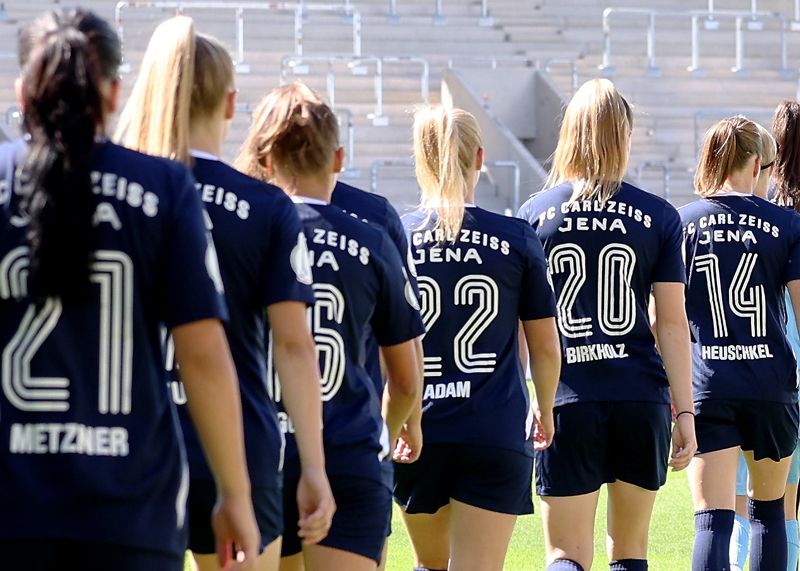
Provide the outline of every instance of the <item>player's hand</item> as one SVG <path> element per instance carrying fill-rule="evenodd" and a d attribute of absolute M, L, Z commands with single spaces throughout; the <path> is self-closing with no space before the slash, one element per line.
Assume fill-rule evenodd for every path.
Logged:
<path fill-rule="evenodd" d="M 260 534 L 255 518 L 250 493 L 240 496 L 218 495 L 218 499 L 212 515 L 212 525 L 216 540 L 216 550 L 220 567 L 227 571 L 247 571 L 256 569 L 256 562 L 260 549 Z"/>
<path fill-rule="evenodd" d="M 412 422 L 404 425 L 399 437 L 392 457 L 395 462 L 402 463 L 412 463 L 419 459 L 423 445 L 423 436 L 420 422 Z"/>
<path fill-rule="evenodd" d="M 316 544 L 327 536 L 336 507 L 330 485 L 324 470 L 320 469 L 307 470 L 303 469 L 299 480 L 297 492 L 297 499 L 300 518 L 298 523 L 299 529 L 298 535 L 304 544 Z"/>
<path fill-rule="evenodd" d="M 543 450 L 547 448 L 551 445 L 555 433 L 554 420 L 552 410 L 548 411 L 543 411 L 538 408 L 534 408 L 534 430 L 533 441 L 535 450 Z"/>
<path fill-rule="evenodd" d="M 694 416 L 690 414 L 681 414 L 675 421 L 672 434 L 672 453 L 669 464 L 674 471 L 680 471 L 687 467 L 697 451 L 697 443 L 695 433 L 695 429 Z"/>

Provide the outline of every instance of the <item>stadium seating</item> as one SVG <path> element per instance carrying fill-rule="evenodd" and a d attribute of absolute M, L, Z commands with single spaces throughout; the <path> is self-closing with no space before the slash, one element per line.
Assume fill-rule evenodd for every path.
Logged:
<path fill-rule="evenodd" d="M 735 112 L 747 112 L 757 121 L 769 123 L 771 110 L 780 99 L 796 97 L 800 32 L 791 32 L 792 0 L 760 0 L 759 11 L 779 11 L 785 15 L 789 72 L 780 69 L 780 31 L 773 18 L 759 18 L 763 29 L 743 31 L 746 75 L 731 72 L 735 59 L 733 19 L 719 15 L 719 30 L 700 29 L 702 78 L 686 71 L 691 62 L 691 20 L 685 16 L 658 16 L 654 46 L 659 76 L 654 78 L 646 54 L 647 15 L 614 13 L 610 19 L 612 77 L 636 109 L 630 176 L 650 191 L 663 193 L 663 173 L 668 173 L 671 201 L 681 205 L 692 198 L 691 181 L 698 136 L 717 118 Z M 430 102 L 438 102 L 442 72 L 448 66 L 491 66 L 525 66 L 554 57 L 571 59 L 554 61 L 550 74 L 568 98 L 572 88 L 571 60 L 576 61 L 579 81 L 611 71 L 599 69 L 604 59 L 603 10 L 610 4 L 617 8 L 642 7 L 671 10 L 679 3 L 682 9 L 706 10 L 705 1 L 629 0 L 487 0 L 492 22 L 481 21 L 481 2 L 442 0 L 442 17 L 436 19 L 434 0 L 396 0 L 397 18 L 390 18 L 388 0 L 355 0 L 349 3 L 360 12 L 362 28 L 361 52 L 363 56 L 423 58 L 429 65 Z M 385 160 L 399 165 L 379 168 L 378 190 L 402 207 L 415 203 L 417 191 L 409 165 L 411 112 L 422 102 L 420 66 L 383 61 L 383 116 L 376 121 L 373 63 L 348 67 L 347 62 L 335 63 L 335 106 L 342 110 L 344 125 L 349 110 L 354 126 L 353 165 L 345 175 L 351 182 L 369 188 L 372 164 Z M 227 159 L 234 155 L 249 122 L 247 112 L 266 90 L 280 82 L 283 57 L 295 52 L 293 12 L 246 11 L 244 26 L 244 61 L 251 70 L 236 77 L 243 111 L 236 118 L 224 154 Z M 353 55 L 353 22 L 342 14 L 312 11 L 304 17 L 302 48 L 305 55 Z M 16 73 L 14 27 L 55 4 L 51 1 L 6 2 L 7 20 L 0 19 L 0 84 L 9 86 Z M 129 88 L 152 27 L 175 10 L 130 8 L 122 11 L 126 61 L 132 68 L 123 78 Z M 236 52 L 236 12 L 232 9 L 185 10 L 197 20 L 198 29 L 217 36 Z M 323 93 L 327 92 L 327 63 L 308 60 L 285 72 L 286 79 L 301 78 Z M 509 207 L 510 188 L 498 189 L 486 182 L 479 190 L 484 205 L 501 211 Z M 86 0 L 81 3 L 110 19 L 115 16 L 112 2 Z M 716 1 L 716 10 L 749 10 L 752 3 L 741 0 Z M 14 104 L 12 89 L 0 88 L 0 112 Z M 523 185 L 523 194 L 538 190 Z"/>

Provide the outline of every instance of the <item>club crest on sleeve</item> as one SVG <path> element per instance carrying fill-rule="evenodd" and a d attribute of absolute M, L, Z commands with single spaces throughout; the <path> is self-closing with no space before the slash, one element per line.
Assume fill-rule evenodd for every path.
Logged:
<path fill-rule="evenodd" d="M 297 244 L 292 250 L 290 257 L 290 263 L 291 267 L 295 273 L 297 280 L 301 283 L 308 285 L 312 284 L 313 279 L 307 244 L 307 239 L 301 231 L 298 236 Z"/>

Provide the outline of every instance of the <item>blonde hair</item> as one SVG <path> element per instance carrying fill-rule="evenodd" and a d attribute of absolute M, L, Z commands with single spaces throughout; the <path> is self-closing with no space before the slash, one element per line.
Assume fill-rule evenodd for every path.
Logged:
<path fill-rule="evenodd" d="M 565 111 L 550 173 L 546 184 L 547 188 L 569 181 L 573 184 L 572 200 L 598 200 L 604 203 L 619 190 L 628 165 L 630 138 L 633 120 L 630 106 L 611 82 L 606 79 L 593 79 L 583 84 L 575 93 Z"/>
<path fill-rule="evenodd" d="M 234 83 L 233 63 L 229 54 L 219 41 L 211 37 L 196 33 L 192 18 L 177 15 L 160 24 L 152 35 L 143 59 L 140 71 L 129 99 L 121 115 L 115 138 L 123 145 L 142 152 L 178 160 L 189 163 L 189 133 L 191 121 L 210 117 L 217 110 Z"/>
<path fill-rule="evenodd" d="M 421 109 L 416 113 L 414 124 L 414 157 L 416 178 L 421 188 L 421 208 L 429 212 L 425 224 L 436 214 L 435 228 L 443 230 L 449 241 L 454 241 L 463 223 L 466 195 L 474 188 L 476 154 L 483 144 L 480 128 L 474 116 L 463 110 L 456 108 L 448 110 L 440 106 Z"/>
<path fill-rule="evenodd" d="M 292 176 L 311 176 L 325 174 L 332 166 L 334 153 L 339 147 L 339 137 L 338 120 L 333 112 L 312 89 L 299 81 L 274 89 L 263 98 L 254 111 L 252 125 L 234 163 L 235 168 L 251 176 L 265 181 L 270 179 L 264 169 L 268 160 Z"/>
<path fill-rule="evenodd" d="M 760 156 L 762 151 L 762 143 L 759 130 L 755 123 L 742 116 L 734 116 L 722 120 L 707 131 L 700 159 L 694 179 L 696 193 L 702 196 L 710 196 L 720 190 L 731 174 L 743 168 L 752 155 Z"/>
<path fill-rule="evenodd" d="M 774 164 L 777 156 L 777 145 L 775 139 L 768 129 L 759 124 L 756 124 L 760 136 L 761 146 L 761 152 L 760 156 L 761 160 L 760 171 L 757 183 L 761 182 L 763 178 L 768 181 L 771 175 L 771 171 L 770 167 Z"/>

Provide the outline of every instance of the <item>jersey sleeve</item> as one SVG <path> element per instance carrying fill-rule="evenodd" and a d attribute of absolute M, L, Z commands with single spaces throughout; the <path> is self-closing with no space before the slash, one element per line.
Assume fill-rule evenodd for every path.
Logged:
<path fill-rule="evenodd" d="M 387 203 L 386 230 L 401 257 L 406 275 L 416 297 L 419 298 L 419 293 L 417 281 L 417 274 L 409 246 L 405 228 L 397 212 L 391 204 Z"/>
<path fill-rule="evenodd" d="M 381 242 L 380 255 L 374 259 L 379 277 L 379 289 L 376 306 L 370 323 L 379 346 L 392 346 L 411 340 L 423 334 L 425 330 L 420 316 L 418 300 L 410 283 L 403 274 L 400 255 L 389 241 L 387 234 L 383 233 Z"/>
<path fill-rule="evenodd" d="M 554 294 L 549 282 L 547 266 L 544 251 L 540 240 L 531 227 L 527 226 L 524 228 L 525 242 L 525 266 L 523 270 L 521 289 L 519 303 L 519 318 L 524 321 L 547 318 L 556 316 L 556 307 Z"/>
<path fill-rule="evenodd" d="M 786 266 L 786 272 L 784 278 L 784 284 L 794 280 L 800 279 L 800 214 L 791 213 L 790 236 L 790 240 L 788 254 L 789 254 Z"/>
<path fill-rule="evenodd" d="M 662 225 L 661 247 L 651 278 L 652 283 L 663 282 L 685 283 L 686 277 L 685 267 L 683 259 L 683 241 L 682 224 L 680 216 L 676 209 L 670 205 L 665 204 Z"/>
<path fill-rule="evenodd" d="M 173 164 L 176 173 L 173 177 L 174 202 L 166 229 L 161 261 L 162 265 L 159 292 L 161 297 L 162 319 L 169 329 L 192 322 L 209 318 L 228 319 L 227 310 L 224 299 L 224 291 L 215 248 L 209 231 L 210 220 L 202 205 L 194 184 L 194 180 L 189 171 L 180 165 Z"/>
<path fill-rule="evenodd" d="M 270 229 L 270 245 L 264 265 L 265 273 L 262 277 L 263 288 L 261 292 L 261 300 L 264 307 L 280 302 L 295 301 L 313 305 L 314 299 L 313 291 L 311 287 L 312 277 L 306 238 L 303 232 L 303 227 L 294 205 L 289 198 L 281 195 L 276 198 L 272 208 L 272 223 Z"/>

